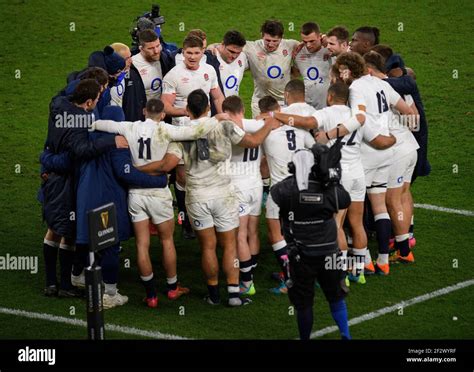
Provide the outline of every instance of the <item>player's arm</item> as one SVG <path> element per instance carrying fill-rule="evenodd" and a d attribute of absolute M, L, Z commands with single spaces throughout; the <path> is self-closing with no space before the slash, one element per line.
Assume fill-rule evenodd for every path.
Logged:
<path fill-rule="evenodd" d="M 44 168 L 46 173 L 52 172 L 59 173 L 66 173 L 71 171 L 72 163 L 68 152 L 64 152 L 57 154 L 55 154 L 46 148 L 40 155 L 40 163 Z"/>
<path fill-rule="evenodd" d="M 163 131 L 169 142 L 175 142 L 196 140 L 204 136 L 212 129 L 218 124 L 214 121 L 204 121 L 196 125 L 188 126 L 178 126 L 162 123 L 162 128 L 155 131 L 155 138 L 159 143 L 162 139 Z M 228 114 L 219 114 L 213 117 L 218 120 L 228 119 Z"/>
<path fill-rule="evenodd" d="M 217 113 L 222 113 L 222 104 L 225 98 L 219 86 L 216 87 L 210 90 L 210 94 L 213 100 Z"/>
<path fill-rule="evenodd" d="M 216 55 L 216 51 L 219 44 L 220 46 L 220 43 L 211 43 L 213 44 L 209 44 L 206 49 L 210 51 L 215 55 Z"/>
<path fill-rule="evenodd" d="M 396 143 L 396 138 L 392 135 L 386 136 L 381 134 L 377 127 L 372 124 L 373 123 L 369 123 L 364 127 L 363 134 L 363 139 L 367 142 L 373 147 L 380 150 L 386 149 L 392 146 Z"/>
<path fill-rule="evenodd" d="M 162 160 L 149 163 L 140 167 L 137 167 L 139 170 L 149 174 L 153 174 L 154 175 L 168 172 L 175 168 L 183 157 L 184 156 L 182 144 L 174 142 L 169 145 L 166 153 Z"/>
<path fill-rule="evenodd" d="M 296 65 L 295 64 L 291 66 L 291 75 L 292 79 L 297 79 L 301 77 L 302 76 L 300 71 Z"/>
<path fill-rule="evenodd" d="M 140 171 L 132 165 L 131 152 L 127 149 L 119 149 L 111 151 L 110 155 L 114 173 L 119 180 L 123 182 L 128 186 L 132 188 L 161 188 L 166 187 L 168 180 L 166 176 L 167 175 L 153 176 Z"/>
<path fill-rule="evenodd" d="M 377 149 L 382 150 L 389 148 L 395 144 L 396 143 L 396 139 L 393 135 L 387 136 L 379 134 L 379 135 L 369 142 L 371 146 Z"/>
<path fill-rule="evenodd" d="M 415 113 L 409 105 L 400 97 L 400 98 L 394 106 L 401 114 L 406 115 L 415 115 Z"/>
<path fill-rule="evenodd" d="M 282 112 L 274 112 L 273 117 L 279 121 L 285 124 L 305 129 L 311 129 L 318 128 L 318 122 L 316 118 L 312 116 L 307 117 L 298 115 L 281 113 Z"/>
<path fill-rule="evenodd" d="M 188 114 L 185 108 L 182 108 L 174 107 L 175 99 L 176 101 L 176 94 L 166 93 L 161 94 L 161 99 L 164 105 L 164 109 L 166 114 L 172 117 L 188 116 Z"/>
<path fill-rule="evenodd" d="M 119 134 L 125 136 L 127 131 L 131 129 L 133 123 L 131 122 L 117 122 L 110 120 L 98 120 L 93 123 L 93 129 L 97 131 L 101 131 L 110 133 L 114 133 Z"/>
<path fill-rule="evenodd" d="M 317 134 L 318 143 L 320 139 L 325 137 L 328 140 L 343 136 L 356 130 L 364 125 L 366 117 L 365 112 L 366 114 L 366 109 L 365 105 L 358 105 L 358 111 L 349 119 L 346 122 L 338 124 L 337 128 L 334 128 L 327 132 L 322 131 Z M 325 141 L 323 139 L 321 142 Z"/>
<path fill-rule="evenodd" d="M 136 168 L 143 172 L 153 175 L 159 175 L 163 173 L 167 173 L 173 169 L 179 164 L 180 159 L 173 154 L 167 153 L 162 160 L 149 163 L 142 166 Z"/>
<path fill-rule="evenodd" d="M 265 122 L 264 126 L 256 132 L 252 133 L 245 133 L 241 141 L 237 143 L 240 147 L 249 148 L 254 148 L 259 146 L 265 139 L 271 131 L 273 129 L 277 128 L 281 125 L 278 120 L 271 118 L 267 118 Z"/>
<path fill-rule="evenodd" d="M 88 131 L 81 128 L 75 128 L 77 129 L 72 129 L 68 137 L 65 141 L 65 144 L 71 155 L 75 158 L 81 160 L 88 160 L 97 157 L 114 148 L 128 148 L 128 144 L 126 140 L 123 136 L 107 136 L 109 135 L 102 136 L 93 140 L 89 140 Z"/>

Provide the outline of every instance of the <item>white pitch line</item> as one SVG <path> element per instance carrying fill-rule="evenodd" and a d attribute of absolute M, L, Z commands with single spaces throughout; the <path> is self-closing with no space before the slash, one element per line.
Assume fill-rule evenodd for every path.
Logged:
<path fill-rule="evenodd" d="M 87 327 L 87 322 L 83 320 L 64 317 L 51 314 L 43 313 L 31 312 L 18 309 L 13 309 L 0 307 L 0 313 L 24 317 L 32 319 L 37 319 L 83 327 Z M 159 332 L 140 329 L 112 324 L 105 324 L 105 330 L 119 332 L 131 335 L 147 337 L 157 339 L 177 340 L 186 338 L 174 335 L 167 334 Z"/>
<path fill-rule="evenodd" d="M 433 205 L 427 204 L 419 204 L 415 203 L 414 206 L 415 208 L 419 208 L 423 209 L 432 210 L 450 213 L 463 215 L 468 216 L 474 216 L 474 212 L 472 211 L 466 210 L 462 210 L 450 208 L 441 207 Z"/>
<path fill-rule="evenodd" d="M 358 324 L 381 316 L 415 304 L 423 302 L 439 296 L 445 295 L 449 293 L 469 286 L 474 285 L 474 279 L 465 281 L 431 292 L 399 303 L 392 306 L 383 308 L 352 319 L 348 322 L 350 326 Z M 311 334 L 310 338 L 315 338 L 338 331 L 338 326 L 331 326 L 322 329 Z"/>

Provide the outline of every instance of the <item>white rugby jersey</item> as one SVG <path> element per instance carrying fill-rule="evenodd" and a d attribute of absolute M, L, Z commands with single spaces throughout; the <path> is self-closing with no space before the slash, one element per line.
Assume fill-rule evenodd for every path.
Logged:
<path fill-rule="evenodd" d="M 254 81 L 254 90 L 252 100 L 258 100 L 268 95 L 272 96 L 279 101 L 284 101 L 284 89 L 286 85 L 291 79 L 291 65 L 293 49 L 300 43 L 295 40 L 282 39 L 278 48 L 273 52 L 267 52 L 264 47 L 264 41 L 261 39 L 256 41 L 248 41 L 243 49 L 248 59 L 249 65 Z"/>
<path fill-rule="evenodd" d="M 164 78 L 163 83 L 163 94 L 174 94 L 176 98 L 174 105 L 175 107 L 182 108 L 186 107 L 188 94 L 197 89 L 201 89 L 207 94 L 209 99 L 211 99 L 210 94 L 211 89 L 214 89 L 219 87 L 216 73 L 213 67 L 205 63 L 200 64 L 197 70 L 189 70 L 184 63 L 176 66 L 168 72 Z M 171 122 L 175 125 L 183 125 L 186 117 L 173 117 Z"/>
<path fill-rule="evenodd" d="M 322 48 L 318 51 L 310 54 L 305 45 L 298 53 L 295 58 L 295 63 L 304 79 L 306 102 L 316 109 L 320 109 L 327 106 L 326 102 L 327 92 L 330 83 L 330 79 L 329 75 L 332 63 L 331 59 L 324 60 L 324 56 L 329 53 L 328 49 Z"/>
<path fill-rule="evenodd" d="M 101 131 L 123 135 L 127 139 L 133 162 L 135 166 L 141 166 L 151 162 L 162 160 L 167 151 L 168 145 L 173 141 L 194 140 L 205 134 L 217 125 L 217 121 L 213 122 L 205 122 L 192 126 L 176 126 L 161 122 L 158 123 L 150 119 L 144 121 L 128 122 L 118 122 L 107 120 L 99 120 L 94 123 L 94 128 Z M 147 195 L 152 195 L 157 189 L 147 189 L 140 188 L 136 189 L 130 189 L 130 193 L 135 193 Z"/>
<path fill-rule="evenodd" d="M 389 129 L 391 134 L 395 136 L 397 141 L 393 147 L 393 150 L 397 158 L 400 158 L 408 154 L 413 151 L 416 151 L 419 147 L 418 143 L 415 138 L 408 126 L 408 123 L 401 118 L 403 118 L 398 111 L 399 110 L 394 109 L 392 113 L 392 118 Z M 414 103 L 413 99 L 411 95 L 405 95 L 404 98 L 407 105 L 410 106 Z"/>
<path fill-rule="evenodd" d="M 364 176 L 364 170 L 362 166 L 360 151 L 363 134 L 362 128 L 359 129 L 345 135 L 342 140 L 343 146 L 341 150 L 341 159 L 342 179 L 356 179 Z M 351 109 L 345 105 L 334 105 L 317 111 L 313 115 L 317 120 L 319 128 L 327 132 L 337 127 L 338 124 L 346 122 L 352 117 Z M 335 143 L 336 139 L 332 139 L 326 144 L 330 147 Z"/>
<path fill-rule="evenodd" d="M 243 148 L 237 145 L 233 145 L 232 150 L 232 156 L 229 165 L 229 173 L 233 184 L 240 190 L 246 190 L 264 186 L 263 185 L 260 171 L 261 157 L 261 146 L 254 148 Z M 264 120 L 244 119 L 242 121 L 244 131 L 250 133 L 255 133 L 264 126 Z"/>
<path fill-rule="evenodd" d="M 287 114 L 292 114 L 302 116 L 310 116 L 316 111 L 312 106 L 305 102 L 298 102 L 290 105 L 281 109 L 281 112 Z"/>
<path fill-rule="evenodd" d="M 365 75 L 351 83 L 349 90 L 350 92 L 349 101 L 353 114 L 358 110 L 358 105 L 364 105 L 366 108 L 366 121 L 364 126 L 371 121 L 373 125 L 380 130 L 380 134 L 387 136 L 389 135 L 389 123 L 391 119 L 391 106 L 395 105 L 401 97 L 388 83 L 378 78 L 369 75 Z M 372 169 L 391 164 L 393 161 L 393 149 L 378 150 L 369 145 L 365 140 L 361 145 L 361 153 L 364 169 Z"/>
<path fill-rule="evenodd" d="M 163 76 L 160 61 L 149 62 L 145 60 L 141 53 L 132 56 L 132 62 L 139 72 L 144 85 L 147 100 L 150 100 L 152 98 L 160 98 L 162 92 L 162 88 Z"/>
<path fill-rule="evenodd" d="M 293 154 L 296 150 L 306 148 L 311 148 L 315 142 L 313 137 L 308 131 L 287 125 L 284 125 L 279 128 L 271 131 L 263 143 L 263 147 L 267 158 L 268 165 L 270 170 L 271 184 L 272 186 L 281 181 L 290 175 L 288 168 L 288 163 L 292 161 Z M 315 111 L 312 107 L 305 103 L 295 103 L 281 110 L 284 113 L 305 116 L 310 116 Z"/>
<path fill-rule="evenodd" d="M 216 119 L 207 117 L 196 120 L 200 123 L 204 123 L 208 127 L 212 127 L 204 137 L 208 140 L 209 156 L 209 160 L 199 160 L 197 154 L 196 141 L 175 143 L 170 144 L 167 152 L 172 154 L 180 159 L 184 159 L 184 163 L 186 174 L 186 203 L 202 202 L 230 195 L 233 190 L 231 184 L 231 179 L 226 169 L 226 164 L 232 154 L 232 145 L 239 144 L 246 133 L 231 121 L 222 121 L 218 123 Z M 191 125 L 192 128 L 200 125 Z M 194 119 L 191 124 L 196 122 Z"/>
<path fill-rule="evenodd" d="M 216 48 L 216 55 L 218 60 L 220 64 L 219 68 L 220 78 L 223 86 L 224 92 L 224 96 L 227 97 L 234 95 L 239 95 L 239 88 L 243 78 L 245 70 L 248 68 L 248 61 L 244 52 L 240 53 L 238 57 L 230 64 L 224 61 L 221 56 L 218 50 Z"/>

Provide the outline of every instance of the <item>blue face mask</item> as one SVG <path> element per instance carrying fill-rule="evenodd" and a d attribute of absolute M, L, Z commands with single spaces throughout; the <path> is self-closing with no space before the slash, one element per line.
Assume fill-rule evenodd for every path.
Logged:
<path fill-rule="evenodd" d="M 156 26 L 154 30 L 158 37 L 160 37 L 161 33 L 161 28 L 160 26 Z"/>
<path fill-rule="evenodd" d="M 122 81 L 123 80 L 127 73 L 126 71 L 123 71 L 117 78 L 115 85 L 119 85 Z"/>

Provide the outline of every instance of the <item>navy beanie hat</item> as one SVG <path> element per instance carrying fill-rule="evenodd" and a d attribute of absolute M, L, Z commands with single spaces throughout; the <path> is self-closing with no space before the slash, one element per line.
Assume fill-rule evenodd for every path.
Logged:
<path fill-rule="evenodd" d="M 124 69 L 126 64 L 125 61 L 119 54 L 115 53 L 115 52 L 111 46 L 106 46 L 103 51 L 104 53 L 104 60 L 107 72 L 111 75 L 115 75 L 118 72 Z"/>
<path fill-rule="evenodd" d="M 403 60 L 400 55 L 396 54 L 392 54 L 386 61 L 385 63 L 385 67 L 386 71 L 390 71 L 392 69 L 396 68 L 400 68 L 405 71 L 405 65 Z"/>

